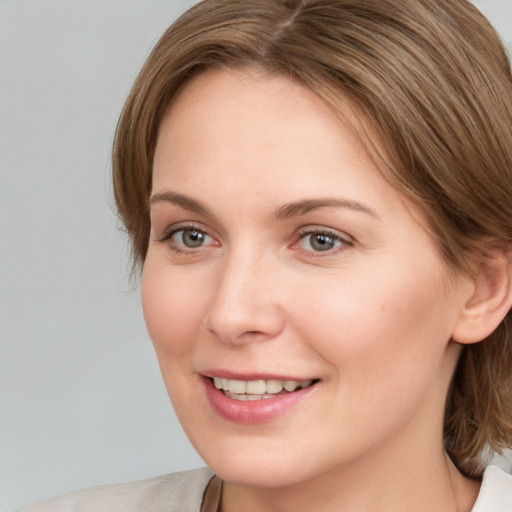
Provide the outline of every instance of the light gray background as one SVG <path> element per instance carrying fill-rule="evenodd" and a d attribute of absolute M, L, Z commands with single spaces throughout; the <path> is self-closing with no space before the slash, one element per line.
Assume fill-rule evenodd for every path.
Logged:
<path fill-rule="evenodd" d="M 0 449 L 0 510 L 8 510 L 77 488 L 105 482 L 128 480 L 203 465 L 181 431 L 169 404 L 140 311 L 139 292 L 129 284 L 126 245 L 112 207 L 109 154 L 116 120 L 134 77 L 158 36 L 194 0 L 0 0 Z M 512 49 L 512 0 L 480 0 L 475 3 L 485 11 Z"/>

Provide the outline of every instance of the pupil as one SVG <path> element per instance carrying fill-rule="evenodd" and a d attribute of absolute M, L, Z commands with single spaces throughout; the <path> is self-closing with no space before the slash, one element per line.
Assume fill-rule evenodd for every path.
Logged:
<path fill-rule="evenodd" d="M 189 247 L 196 247 L 200 246 L 203 242 L 204 238 L 204 234 L 198 231 L 193 230 L 195 231 L 185 231 L 182 237 L 183 241 L 184 244 Z"/>
<path fill-rule="evenodd" d="M 333 238 L 331 236 L 323 234 L 319 234 L 314 236 L 311 243 L 313 248 L 319 251 L 326 251 L 332 248 L 334 244 Z"/>

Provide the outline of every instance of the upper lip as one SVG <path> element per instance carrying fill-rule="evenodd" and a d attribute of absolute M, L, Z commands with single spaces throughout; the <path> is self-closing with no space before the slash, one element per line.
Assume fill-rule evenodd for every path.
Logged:
<path fill-rule="evenodd" d="M 243 372 L 243 373 L 222 369 L 211 369 L 198 372 L 205 377 L 212 378 L 217 377 L 232 380 L 248 381 L 261 380 L 299 381 L 312 380 L 318 380 L 317 378 L 309 376 L 285 375 L 276 373 L 264 372 L 266 373 L 258 372 Z"/>

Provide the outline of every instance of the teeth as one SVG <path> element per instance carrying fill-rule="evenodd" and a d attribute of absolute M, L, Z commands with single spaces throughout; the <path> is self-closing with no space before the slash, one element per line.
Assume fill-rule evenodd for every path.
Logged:
<path fill-rule="evenodd" d="M 284 389 L 287 391 L 292 392 L 299 386 L 299 382 L 295 381 L 285 381 L 283 385 Z"/>
<path fill-rule="evenodd" d="M 226 396 L 233 399 L 241 401 L 254 401 L 264 399 L 272 398 L 275 396 L 268 394 L 238 394 L 230 393 L 229 391 L 225 391 Z"/>
<path fill-rule="evenodd" d="M 228 390 L 233 394 L 245 394 L 246 392 L 246 384 L 244 381 L 236 380 L 229 380 L 228 383 Z"/>
<path fill-rule="evenodd" d="M 266 389 L 267 393 L 278 393 L 282 391 L 283 387 L 283 382 L 278 380 L 269 380 L 267 381 L 266 382 Z"/>
<path fill-rule="evenodd" d="M 262 395 L 266 393 L 267 389 L 266 381 L 264 380 L 259 380 L 255 381 L 247 381 L 246 386 L 245 393 L 253 395 Z"/>
<path fill-rule="evenodd" d="M 294 381 L 290 380 L 284 381 L 274 379 L 249 381 L 233 380 L 218 377 L 214 377 L 213 380 L 216 388 L 224 391 L 227 396 L 240 400 L 257 400 L 266 398 L 270 398 L 274 395 L 281 393 L 283 389 L 289 392 L 293 392 L 298 388 L 306 388 L 312 384 L 313 380 Z"/>

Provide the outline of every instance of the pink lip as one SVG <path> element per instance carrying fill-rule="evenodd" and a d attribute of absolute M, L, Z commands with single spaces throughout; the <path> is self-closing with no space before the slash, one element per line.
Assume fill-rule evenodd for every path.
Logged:
<path fill-rule="evenodd" d="M 204 384 L 207 397 L 213 410 L 222 417 L 227 420 L 243 424 L 259 424 L 269 422 L 286 413 L 300 402 L 316 388 L 315 384 L 306 388 L 271 398 L 252 401 L 242 401 L 233 399 L 228 397 L 214 386 L 212 379 L 203 376 L 202 380 Z M 243 380 L 255 380 L 262 379 L 262 376 L 249 378 L 245 375 Z M 235 377 L 227 377 L 225 371 L 221 374 L 223 378 L 237 378 Z M 297 379 L 289 379 L 278 378 L 280 380 L 299 380 Z M 276 378 L 265 376 L 264 379 Z"/>

